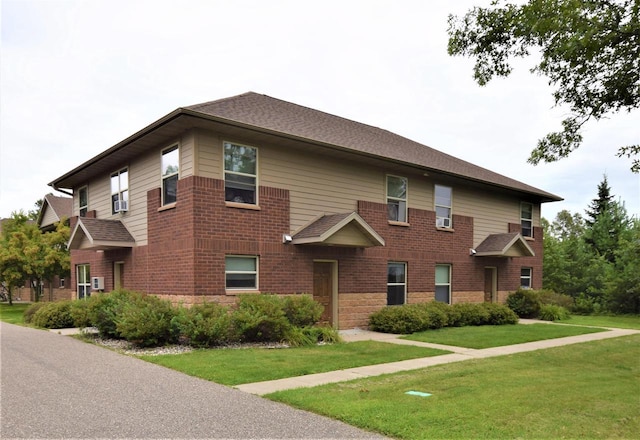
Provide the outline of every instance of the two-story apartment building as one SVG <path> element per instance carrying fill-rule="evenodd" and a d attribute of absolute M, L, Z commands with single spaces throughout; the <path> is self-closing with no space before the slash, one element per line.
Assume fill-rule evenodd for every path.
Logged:
<path fill-rule="evenodd" d="M 325 306 L 325 320 L 343 329 L 366 325 L 369 314 L 387 305 L 437 300 L 449 303 L 462 302 L 503 301 L 507 294 L 521 286 L 541 288 L 542 256 L 541 203 L 560 200 L 558 196 L 469 163 L 400 136 L 394 133 L 260 94 L 247 94 L 177 109 L 50 183 L 55 189 L 72 191 L 74 202 L 71 240 L 72 282 L 80 299 L 90 294 L 92 277 L 104 279 L 104 291 L 119 287 L 146 292 L 188 304 L 210 301 L 232 304 L 239 293 L 310 293 Z"/>

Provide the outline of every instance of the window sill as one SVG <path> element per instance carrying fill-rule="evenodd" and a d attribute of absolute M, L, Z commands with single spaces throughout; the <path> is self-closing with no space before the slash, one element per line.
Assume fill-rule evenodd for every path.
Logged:
<path fill-rule="evenodd" d="M 397 221 L 388 220 L 388 224 L 394 226 L 406 227 L 410 227 L 410 223 L 407 222 Z"/>
<path fill-rule="evenodd" d="M 436 230 L 439 231 L 453 233 L 456 231 L 452 228 L 448 228 L 436 227 Z"/>
<path fill-rule="evenodd" d="M 244 203 L 230 202 L 226 201 L 225 203 L 226 207 L 239 209 L 243 209 L 259 211 L 261 210 L 260 206 L 251 204 Z"/>
<path fill-rule="evenodd" d="M 531 242 L 535 241 L 535 238 L 533 237 L 524 236 L 526 237 L 522 237 L 527 241 L 533 241 Z"/>
<path fill-rule="evenodd" d="M 240 289 L 225 289 L 225 294 L 228 296 L 233 296 L 249 294 L 255 294 L 257 295 L 262 293 L 258 290 Z"/>
<path fill-rule="evenodd" d="M 168 204 L 159 207 L 157 211 L 160 212 L 168 210 L 175 209 L 176 205 L 176 202 Z"/>

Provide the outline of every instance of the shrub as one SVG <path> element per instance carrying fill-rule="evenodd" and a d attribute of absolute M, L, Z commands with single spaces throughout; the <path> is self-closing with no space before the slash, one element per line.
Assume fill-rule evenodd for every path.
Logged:
<path fill-rule="evenodd" d="M 480 305 L 487 311 L 488 315 L 488 320 L 485 324 L 492 325 L 499 325 L 518 324 L 518 317 L 516 313 L 508 307 L 506 305 L 494 303 L 484 303 Z"/>
<path fill-rule="evenodd" d="M 455 326 L 465 326 L 469 325 L 476 326 L 488 324 L 490 316 L 488 311 L 482 304 L 466 303 L 458 303 L 450 306 L 452 310 L 452 314 L 457 321 Z"/>
<path fill-rule="evenodd" d="M 89 315 L 90 309 L 90 302 L 85 300 L 75 300 L 71 302 L 71 306 L 70 313 L 72 317 L 73 321 L 73 327 L 77 327 L 82 328 L 91 326 L 91 320 Z"/>
<path fill-rule="evenodd" d="M 541 303 L 538 291 L 534 290 L 520 288 L 508 296 L 506 302 L 509 308 L 510 308 L 521 318 L 534 318 L 538 317 L 541 307 Z"/>
<path fill-rule="evenodd" d="M 388 306 L 372 314 L 369 319 L 369 326 L 371 330 L 385 333 L 402 334 L 409 334 L 425 330 L 429 328 L 428 314 L 425 311 L 424 306 L 417 304 L 412 305 L 392 306 Z"/>
<path fill-rule="evenodd" d="M 197 347 L 209 347 L 218 345 L 222 345 L 233 340 L 234 336 L 232 329 L 232 321 L 228 308 L 216 303 L 202 303 L 204 304 L 195 305 L 188 309 L 181 309 L 177 315 L 173 317 L 173 326 L 177 328 L 181 336 L 185 337 L 188 341 L 190 345 Z"/>
<path fill-rule="evenodd" d="M 439 301 L 432 301 L 427 303 L 417 304 L 416 307 L 422 310 L 425 314 L 425 321 L 426 327 L 421 330 L 432 329 L 438 329 L 449 325 L 449 313 L 450 307 L 449 305 Z"/>
<path fill-rule="evenodd" d="M 117 329 L 117 321 L 127 304 L 141 299 L 142 294 L 125 290 L 118 290 L 106 293 L 91 296 L 87 301 L 89 302 L 89 310 L 88 314 L 91 322 L 98 330 L 101 336 L 113 338 L 122 338 Z"/>
<path fill-rule="evenodd" d="M 603 308 L 600 302 L 595 298 L 587 295 L 583 293 L 581 293 L 575 298 L 573 306 L 569 309 L 574 313 L 580 315 L 587 315 L 599 313 L 603 311 Z"/>
<path fill-rule="evenodd" d="M 23 319 L 25 324 L 30 324 L 32 323 L 33 315 L 41 308 L 47 304 L 48 303 L 41 302 L 37 302 L 28 306 L 23 313 Z"/>
<path fill-rule="evenodd" d="M 338 343 L 342 341 L 337 330 L 329 326 L 313 326 L 311 327 L 292 327 L 288 332 L 286 340 L 287 344 L 291 346 L 303 346 L 314 345 L 320 343 Z"/>
<path fill-rule="evenodd" d="M 539 291 L 540 299 L 542 304 L 548 304 L 565 307 L 565 309 L 569 309 L 573 306 L 574 302 L 573 297 L 564 294 L 560 294 L 548 289 L 544 289 Z"/>
<path fill-rule="evenodd" d="M 62 301 L 45 303 L 33 314 L 31 322 L 35 326 L 52 329 L 69 328 L 74 326 L 73 318 L 71 314 L 71 301 L 67 300 L 68 301 Z"/>
<path fill-rule="evenodd" d="M 284 297 L 283 309 L 287 318 L 292 325 L 299 327 L 306 327 L 311 326 L 317 323 L 322 315 L 324 307 L 316 301 L 314 301 L 312 296 L 307 294 Z"/>
<path fill-rule="evenodd" d="M 232 314 L 232 322 L 240 340 L 250 342 L 275 342 L 285 340 L 288 332 L 292 327 L 285 314 L 282 298 L 275 295 L 265 294 L 258 295 L 240 295 L 237 308 Z"/>
<path fill-rule="evenodd" d="M 564 320 L 569 318 L 569 313 L 564 307 L 551 304 L 543 304 L 540 309 L 539 318 L 543 320 L 548 321 Z"/>
<path fill-rule="evenodd" d="M 128 341 L 143 347 L 158 346 L 177 341 L 179 332 L 173 319 L 176 315 L 177 311 L 170 302 L 151 295 L 140 295 L 133 300 L 125 303 L 120 314 L 116 318 L 116 333 Z"/>

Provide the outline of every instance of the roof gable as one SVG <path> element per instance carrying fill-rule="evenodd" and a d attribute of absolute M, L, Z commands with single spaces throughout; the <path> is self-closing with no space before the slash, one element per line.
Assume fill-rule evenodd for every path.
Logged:
<path fill-rule="evenodd" d="M 104 250 L 122 248 L 130 248 L 135 246 L 135 241 L 121 221 L 80 217 L 70 237 L 68 245 L 68 249 L 79 249 Z"/>
<path fill-rule="evenodd" d="M 69 219 L 72 214 L 73 199 L 69 197 L 55 196 L 52 194 L 47 194 L 44 198 L 41 208 L 38 214 L 37 223 L 40 229 L 51 229 L 54 224 L 64 219 Z"/>
<path fill-rule="evenodd" d="M 533 250 L 527 243 L 520 233 L 506 233 L 502 234 L 490 234 L 480 245 L 475 248 L 476 252 L 475 256 L 480 257 L 484 256 L 499 257 L 516 257 L 535 256 L 535 252 Z"/>
<path fill-rule="evenodd" d="M 323 215 L 302 229 L 293 236 L 292 244 L 307 244 L 327 246 L 363 247 L 384 246 L 385 242 L 383 238 L 355 212 L 328 215 Z"/>

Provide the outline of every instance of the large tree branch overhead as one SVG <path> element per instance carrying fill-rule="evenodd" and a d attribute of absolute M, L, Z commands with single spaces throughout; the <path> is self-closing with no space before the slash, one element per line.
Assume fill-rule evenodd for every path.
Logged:
<path fill-rule="evenodd" d="M 449 54 L 467 56 L 475 59 L 473 74 L 479 85 L 485 85 L 495 76 L 507 77 L 513 71 L 510 62 L 513 58 L 528 56 L 530 49 L 538 49 L 541 59 L 530 71 L 547 77 L 555 89 L 553 93 L 556 105 L 567 104 L 573 114 L 562 121 L 562 131 L 547 134 L 541 139 L 529 158 L 529 163 L 552 162 L 567 156 L 582 144 L 581 128 L 590 119 L 598 120 L 607 115 L 622 111 L 631 111 L 640 106 L 640 0 L 530 0 L 524 5 L 513 5 L 500 0 L 494 0 L 489 8 L 474 7 L 462 17 L 449 16 Z M 631 171 L 640 172 L 640 145 L 621 146 L 617 154 L 631 159 Z"/>

